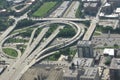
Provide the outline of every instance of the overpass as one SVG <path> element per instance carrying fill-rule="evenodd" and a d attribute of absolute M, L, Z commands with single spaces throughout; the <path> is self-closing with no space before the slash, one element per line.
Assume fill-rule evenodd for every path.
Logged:
<path fill-rule="evenodd" d="M 83 40 L 90 40 L 93 34 L 97 24 L 99 21 L 99 15 L 102 8 L 102 7 L 106 1 L 107 0 L 104 0 L 100 8 L 99 9 L 97 14 L 96 15 L 96 16 L 91 22 L 90 26 L 85 34 L 83 38 Z"/>
<path fill-rule="evenodd" d="M 93 20 L 90 25 L 90 26 L 85 34 L 83 38 L 83 40 L 90 40 L 93 34 L 96 27 L 96 23 L 98 23 L 94 20 Z"/>
<path fill-rule="evenodd" d="M 74 18 L 27 18 L 35 21 L 87 21 L 91 19 L 86 19 Z"/>

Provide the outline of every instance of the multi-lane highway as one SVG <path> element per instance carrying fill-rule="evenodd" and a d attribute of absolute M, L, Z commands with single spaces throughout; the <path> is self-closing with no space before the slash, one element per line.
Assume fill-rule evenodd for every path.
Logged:
<path fill-rule="evenodd" d="M 70 1 L 64 1 L 52 14 L 51 13 L 49 17 L 53 18 L 56 17 L 56 18 L 59 17 L 63 16 L 64 13 L 69 6 L 68 6 L 70 3 Z"/>
<path fill-rule="evenodd" d="M 77 11 L 80 4 L 80 2 L 78 1 L 73 1 L 69 7 L 66 12 L 65 12 L 63 17 L 71 18 L 75 18 L 76 12 Z"/>

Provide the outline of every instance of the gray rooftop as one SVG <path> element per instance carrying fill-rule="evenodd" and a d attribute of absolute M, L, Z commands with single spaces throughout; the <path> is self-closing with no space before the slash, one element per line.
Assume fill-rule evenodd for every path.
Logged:
<path fill-rule="evenodd" d="M 120 69 L 120 58 L 113 58 L 111 62 L 110 68 L 113 69 Z"/>
<path fill-rule="evenodd" d="M 84 3 L 84 1 L 87 2 L 92 2 L 101 1 L 99 0 L 82 0 Z"/>
<path fill-rule="evenodd" d="M 93 64 L 93 59 L 91 58 L 74 58 L 72 62 L 76 65 L 79 65 L 79 67 L 91 67 Z"/>
<path fill-rule="evenodd" d="M 35 67 L 42 67 L 40 68 L 49 67 L 57 67 L 55 66 L 59 67 L 57 66 L 62 67 L 68 67 L 70 64 L 68 62 L 64 61 L 43 61 L 40 63 L 35 65 Z"/>
<path fill-rule="evenodd" d="M 77 70 L 73 70 L 75 71 L 68 69 L 64 69 L 63 72 L 64 72 L 63 77 L 70 77 L 75 78 L 79 75 L 78 74 Z"/>
<path fill-rule="evenodd" d="M 84 7 L 97 7 L 98 3 L 84 3 Z"/>
<path fill-rule="evenodd" d="M 80 78 L 92 78 L 96 77 L 97 74 L 98 76 L 98 69 L 93 67 L 89 67 L 91 68 L 85 68 L 84 67 L 85 71 L 83 75 L 82 74 Z"/>
<path fill-rule="evenodd" d="M 92 44 L 91 41 L 83 40 L 84 41 L 79 41 L 78 44 L 78 46 L 90 46 Z"/>

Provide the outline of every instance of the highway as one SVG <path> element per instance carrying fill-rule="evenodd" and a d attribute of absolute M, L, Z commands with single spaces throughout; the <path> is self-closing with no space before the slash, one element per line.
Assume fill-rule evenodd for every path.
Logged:
<path fill-rule="evenodd" d="M 51 13 L 49 17 L 53 18 L 55 17 L 58 18 L 56 17 L 61 17 L 69 6 L 68 6 L 70 3 L 70 1 L 64 1 L 52 14 Z"/>
<path fill-rule="evenodd" d="M 69 7 L 66 12 L 65 12 L 63 17 L 70 18 L 75 18 L 76 16 L 75 17 L 76 13 L 76 12 L 80 4 L 80 2 L 78 1 L 73 1 Z"/>

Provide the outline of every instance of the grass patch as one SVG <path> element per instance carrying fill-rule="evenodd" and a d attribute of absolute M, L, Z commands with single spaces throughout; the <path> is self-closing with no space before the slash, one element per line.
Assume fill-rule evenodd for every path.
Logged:
<path fill-rule="evenodd" d="M 58 2 L 54 2 L 50 1 L 52 2 L 47 2 L 43 3 L 43 4 L 37 11 L 33 13 L 33 16 L 38 17 L 42 17 L 48 13 L 50 9 L 51 10 L 57 3 Z"/>
<path fill-rule="evenodd" d="M 96 32 L 95 31 L 93 35 L 96 36 L 98 36 L 102 34 L 97 32 Z"/>
<path fill-rule="evenodd" d="M 10 43 L 19 43 L 28 42 L 28 40 L 20 39 L 10 38 L 5 42 Z"/>
<path fill-rule="evenodd" d="M 17 57 L 18 55 L 17 51 L 13 49 L 9 48 L 4 48 L 3 50 L 5 53 L 6 54 L 13 57 Z"/>

